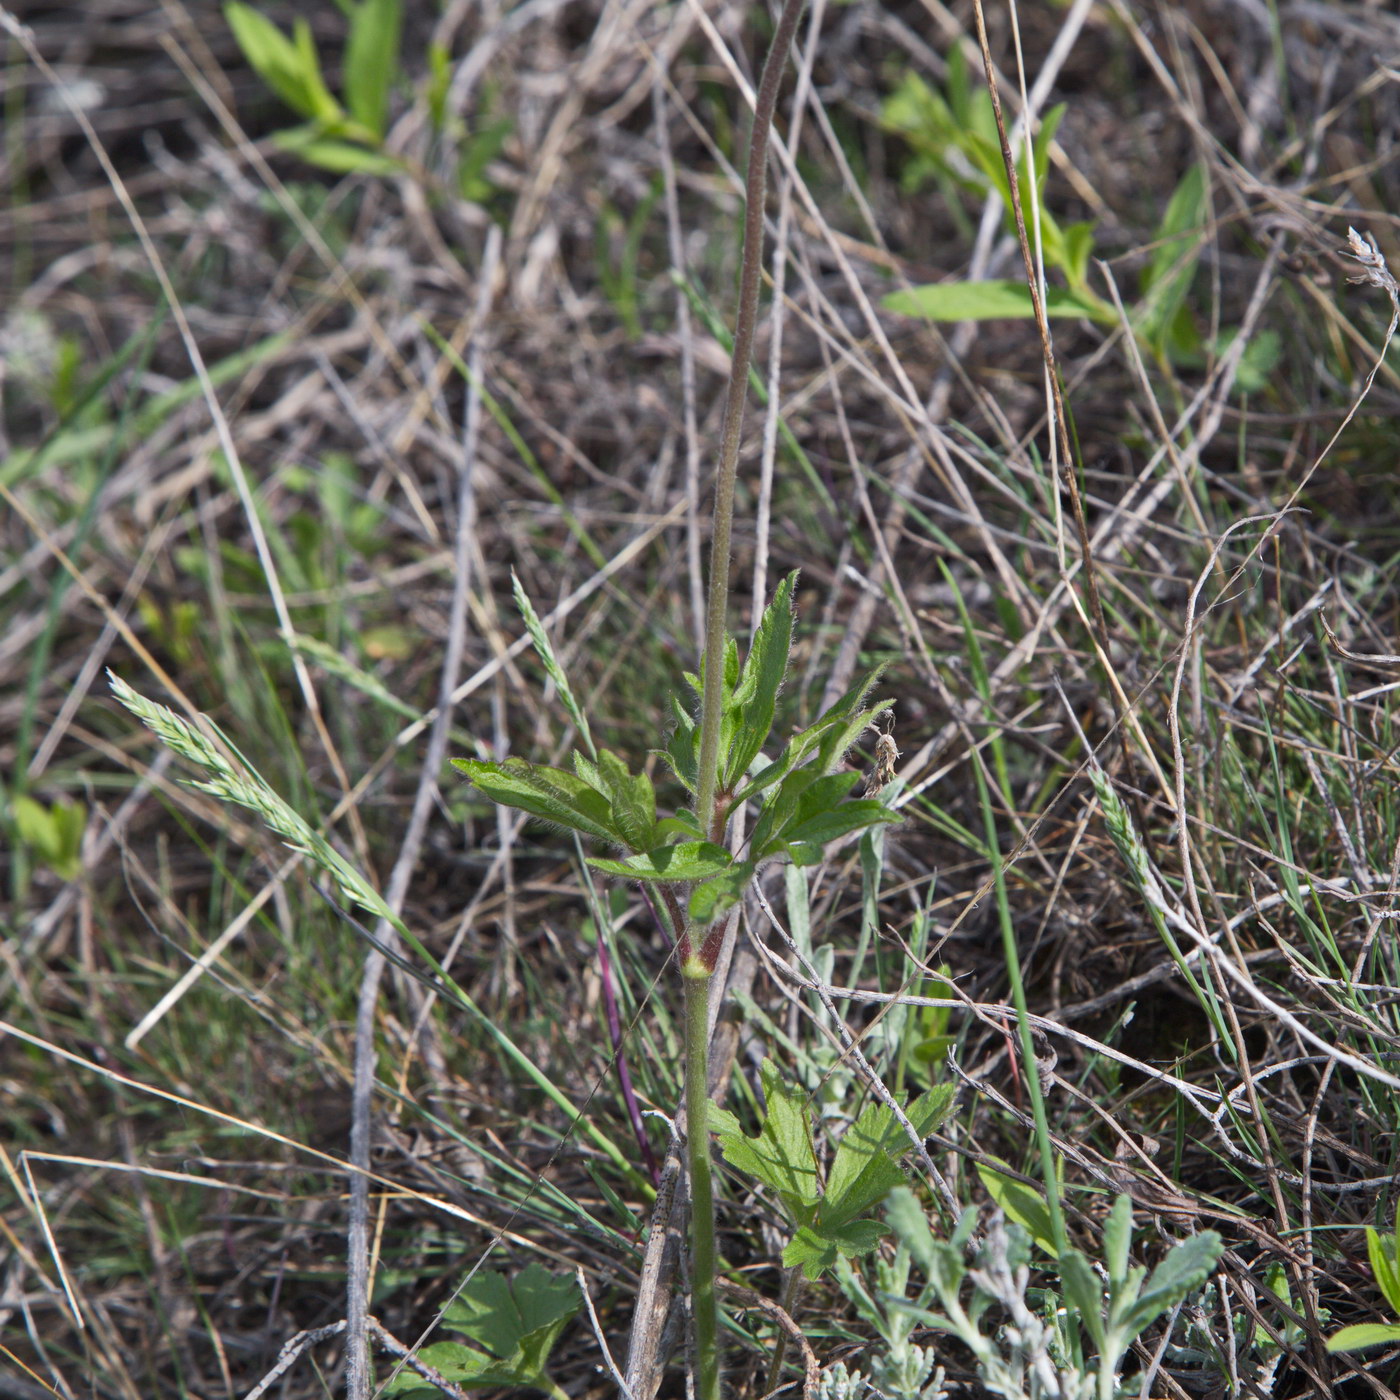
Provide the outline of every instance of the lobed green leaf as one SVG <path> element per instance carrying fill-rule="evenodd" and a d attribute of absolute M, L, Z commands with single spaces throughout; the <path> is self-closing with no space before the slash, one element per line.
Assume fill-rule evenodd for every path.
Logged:
<path fill-rule="evenodd" d="M 787 1268 L 801 1266 L 808 1282 L 816 1281 L 825 1270 L 834 1268 L 840 1258 L 854 1258 L 874 1250 L 889 1231 L 888 1227 L 872 1220 L 856 1220 L 834 1228 L 824 1225 L 800 1227 L 782 1253 L 782 1262 Z"/>
<path fill-rule="evenodd" d="M 810 1137 L 803 1090 L 785 1083 L 780 1068 L 770 1059 L 764 1061 L 760 1071 L 766 1109 L 765 1119 L 757 1138 L 744 1135 L 736 1117 L 712 1102 L 709 1112 L 709 1125 L 719 1140 L 722 1155 L 732 1166 L 753 1176 L 775 1191 L 804 1224 L 820 1197 L 817 1165 Z"/>
<path fill-rule="evenodd" d="M 519 1387 L 529 1383 L 530 1378 L 523 1376 L 487 1354 L 458 1342 L 443 1341 L 426 1345 L 417 1352 L 418 1358 L 449 1381 L 461 1387 Z M 380 1393 L 387 1397 L 437 1397 L 438 1390 L 417 1373 L 406 1367 L 384 1385 Z"/>
<path fill-rule="evenodd" d="M 897 1162 L 914 1147 L 903 1125 L 888 1105 L 878 1102 L 868 1105 L 840 1141 L 827 1180 L 821 1218 L 825 1225 L 839 1224 L 880 1203 L 893 1187 L 903 1183 L 904 1175 Z M 904 1113 L 920 1139 L 933 1131 L 951 1112 L 957 1093 L 955 1085 L 942 1085 L 920 1096 Z"/>
<path fill-rule="evenodd" d="M 509 1385 L 537 1384 L 544 1375 L 549 1354 L 561 1331 L 579 1307 L 579 1295 L 573 1279 L 551 1274 L 536 1262 L 513 1276 L 492 1272 L 472 1275 L 443 1313 L 443 1324 L 482 1345 L 491 1355 L 487 1359 L 491 1380 L 476 1354 L 463 1346 L 453 1364 L 467 1369 L 462 1379 L 478 1384 Z"/>

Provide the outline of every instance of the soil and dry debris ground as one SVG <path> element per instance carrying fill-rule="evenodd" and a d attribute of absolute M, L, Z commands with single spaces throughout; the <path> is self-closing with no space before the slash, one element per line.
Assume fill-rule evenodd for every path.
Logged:
<path fill-rule="evenodd" d="M 298 114 L 250 65 L 221 6 L 201 0 L 92 0 L 7 11 L 0 253 L 0 1020 L 0 1397 L 207 1397 L 343 1393 L 348 1237 L 356 1239 L 378 1383 L 424 1339 L 467 1274 L 573 1281 L 591 1300 L 556 1340 L 548 1377 L 574 1400 L 616 1393 L 601 1341 L 624 1367 L 654 1192 L 680 1096 L 676 987 L 665 933 L 640 892 L 591 877 L 571 842 L 424 764 L 448 657 L 454 669 L 449 755 L 558 761 L 571 727 L 511 596 L 518 575 L 603 742 L 637 766 L 666 744 L 682 670 L 696 670 L 709 483 L 733 311 L 748 101 L 772 19 L 724 0 L 407 3 L 397 53 L 382 53 L 384 128 L 317 162 Z M 1043 343 L 1016 301 L 1022 250 L 975 142 L 987 111 L 971 0 L 827 0 L 804 16 L 778 111 L 762 316 L 742 459 L 733 626 L 742 638 L 780 578 L 801 569 L 784 727 L 808 722 L 861 671 L 883 661 L 895 724 L 849 757 L 899 804 L 903 822 L 792 880 L 777 869 L 743 911 L 716 1045 L 725 1104 L 751 1121 L 765 1055 L 803 1086 L 823 1162 L 867 1092 L 828 1008 L 780 968 L 803 937 L 868 1065 L 901 1092 L 955 1080 L 959 1106 L 928 1147 L 957 1202 L 1016 1210 L 1009 1182 L 1037 1179 L 1002 936 L 1005 910 L 1019 951 L 1073 1238 L 1094 1258 L 1112 1195 L 1131 1195 L 1141 1263 L 1205 1228 L 1226 1241 L 1212 1284 L 1142 1338 L 1126 1366 L 1144 1396 L 1392 1396 L 1400 1352 L 1327 1353 L 1341 1325 L 1393 1321 L 1368 1264 L 1364 1226 L 1389 1232 L 1397 1210 L 1400 590 L 1400 374 L 1387 337 L 1400 252 L 1400 18 L 1370 0 L 987 0 L 988 39 L 1008 124 L 1030 104 L 1046 136 L 1038 194 L 1055 354 L 1091 559 L 1087 566 L 1048 411 Z M 787 1304 L 825 1384 L 879 1361 L 870 1323 L 829 1278 L 787 1294 L 778 1213 L 754 1183 L 727 1177 L 720 1211 L 731 1391 L 760 1397 Z M 112 697 L 107 672 L 181 715 L 207 714 L 247 766 L 379 889 L 471 1001 L 445 996 L 408 948 L 366 980 L 372 925 L 252 810 L 218 801 Z M 267 2 L 261 13 L 289 36 L 299 15 L 336 101 L 345 95 L 348 4 Z M 368 1217 L 350 1229 L 356 1020 L 375 1031 Z M 1003 314 L 906 315 L 921 287 L 1005 281 Z M 970 1353 L 925 1328 L 951 1394 L 978 1394 Z M 683 1395 L 683 1353 L 661 1298 L 655 1334 L 674 1354 L 661 1393 Z M 911 1181 L 946 1234 L 953 1222 L 910 1160 Z M 957 1003 L 890 1010 L 873 992 Z M 805 1348 L 791 1344 L 783 1380 L 801 1389 Z"/>

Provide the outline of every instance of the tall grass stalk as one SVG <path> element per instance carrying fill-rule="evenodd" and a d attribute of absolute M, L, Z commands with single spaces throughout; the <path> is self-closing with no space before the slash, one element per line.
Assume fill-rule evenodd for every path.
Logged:
<path fill-rule="evenodd" d="M 768 142 L 783 70 L 805 0 L 786 0 L 757 88 L 746 181 L 746 206 L 735 336 L 724 412 L 714 502 L 706 620 L 697 803 L 700 830 L 712 841 L 722 842 L 728 822 L 728 810 L 717 810 L 725 642 L 730 583 L 732 520 L 741 434 L 759 303 Z M 680 945 L 685 1000 L 686 1044 L 685 1088 L 691 1204 L 692 1301 L 698 1400 L 718 1400 L 720 1385 L 717 1306 L 715 1292 L 716 1245 L 709 1135 L 707 1124 L 710 1008 L 724 920 L 706 932 L 686 913 Z"/>

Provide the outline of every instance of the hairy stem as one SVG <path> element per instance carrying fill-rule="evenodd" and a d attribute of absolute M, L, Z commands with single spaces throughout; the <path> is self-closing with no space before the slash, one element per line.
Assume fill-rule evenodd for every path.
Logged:
<path fill-rule="evenodd" d="M 720 1377 L 716 1291 L 716 1265 L 715 1226 L 708 1118 L 709 1012 L 713 974 L 693 959 L 683 968 L 686 1038 L 685 1099 L 692 1228 L 691 1244 L 692 1300 L 697 1400 L 719 1400 Z"/>
<path fill-rule="evenodd" d="M 736 326 L 723 422 L 715 490 L 703 664 L 703 689 L 696 815 L 702 832 L 711 840 L 722 841 L 728 810 L 717 810 L 725 640 L 731 564 L 731 530 L 741 431 L 759 302 L 768 142 L 782 74 L 805 0 L 786 0 L 763 68 L 756 97 L 747 173 L 744 235 Z M 679 934 L 685 997 L 686 1041 L 685 1088 L 692 1224 L 691 1279 L 697 1400 L 719 1400 L 720 1387 L 714 1210 L 708 1123 L 709 1009 L 719 942 L 687 917 Z"/>
<path fill-rule="evenodd" d="M 805 0 L 786 0 L 762 73 L 757 92 L 747 174 L 744 236 L 736 327 L 723 421 L 713 513 L 713 528 L 708 584 L 697 814 L 702 832 L 710 832 L 717 788 L 725 629 L 729 591 L 731 529 L 740 440 L 759 301 L 768 141 L 784 65 Z"/>

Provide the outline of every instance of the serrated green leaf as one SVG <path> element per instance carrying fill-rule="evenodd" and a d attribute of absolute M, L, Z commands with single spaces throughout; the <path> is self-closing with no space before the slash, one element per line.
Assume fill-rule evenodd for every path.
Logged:
<path fill-rule="evenodd" d="M 1205 1284 L 1219 1259 L 1224 1247 L 1220 1235 L 1213 1231 L 1203 1231 L 1177 1244 L 1147 1278 L 1140 1295 L 1131 1307 L 1113 1319 L 1129 1339 L 1138 1336 L 1159 1316 Z"/>
<path fill-rule="evenodd" d="M 736 864 L 720 874 L 703 882 L 692 891 L 688 903 L 689 916 L 704 928 L 725 914 L 743 899 L 746 890 L 754 877 L 756 865 L 750 861 Z"/>
<path fill-rule="evenodd" d="M 1361 1324 L 1344 1327 L 1326 1341 L 1326 1348 L 1329 1353 L 1356 1351 L 1380 1345 L 1392 1344 L 1400 1340 L 1400 1325 L 1390 1324 Z"/>
<path fill-rule="evenodd" d="M 1091 1266 L 1083 1254 L 1074 1249 L 1069 1249 L 1059 1258 L 1060 1277 L 1065 1299 L 1071 1313 L 1090 1334 L 1099 1350 L 1103 1349 L 1105 1338 L 1105 1325 L 1103 1313 L 1103 1289 Z"/>
<path fill-rule="evenodd" d="M 745 801 L 777 784 L 798 768 L 817 750 L 824 734 L 844 723 L 842 717 L 834 716 L 820 720 L 790 738 L 777 759 L 766 767 L 735 794 L 735 803 Z"/>
<path fill-rule="evenodd" d="M 1034 319 L 1034 307 L 1027 283 L 1011 279 L 989 279 L 975 282 L 945 282 L 920 286 L 888 294 L 880 302 L 887 310 L 939 322 L 976 322 L 998 319 Z M 1110 305 L 1068 289 L 1050 285 L 1046 289 L 1045 310 L 1048 317 L 1069 317 L 1110 324 L 1118 318 Z"/>
<path fill-rule="evenodd" d="M 840 1258 L 854 1258 L 872 1251 L 889 1231 L 887 1227 L 875 1221 L 859 1220 L 838 1227 L 814 1226 L 801 1226 L 782 1253 L 782 1263 L 787 1267 L 801 1266 L 808 1282 L 818 1280 L 823 1271 L 834 1268 Z"/>
<path fill-rule="evenodd" d="M 730 789 L 740 781 L 767 741 L 772 728 L 778 694 L 786 674 L 791 643 L 793 620 L 792 598 L 799 574 L 793 571 L 780 584 L 755 633 L 751 650 L 734 691 L 732 703 L 737 713 L 736 739 L 729 752 L 724 771 L 723 785 Z"/>
<path fill-rule="evenodd" d="M 819 812 L 791 827 L 784 834 L 784 840 L 790 843 L 808 843 L 824 847 L 832 841 L 850 832 L 884 823 L 898 823 L 901 819 L 898 813 L 874 800 L 864 799 L 844 802 L 830 810 Z"/>
<path fill-rule="evenodd" d="M 766 1109 L 765 1118 L 758 1137 L 749 1137 L 740 1130 L 737 1119 L 712 1104 L 709 1122 L 717 1137 L 726 1162 L 765 1183 L 798 1212 L 801 1223 L 819 1199 L 817 1166 L 807 1121 L 804 1091 L 785 1082 L 780 1069 L 772 1060 L 765 1060 L 760 1070 Z"/>
<path fill-rule="evenodd" d="M 402 18 L 400 0 L 362 0 L 352 12 L 344 63 L 344 79 L 346 103 L 352 115 L 378 139 L 382 139 L 387 129 L 389 92 L 398 72 L 398 60 Z"/>
<path fill-rule="evenodd" d="M 590 859 L 588 863 L 593 868 L 625 878 L 667 883 L 706 880 L 733 865 L 733 857 L 725 848 L 710 842 L 692 841 L 662 847 L 621 860 Z"/>
<path fill-rule="evenodd" d="M 529 634 L 534 648 L 556 688 L 560 698 L 590 753 L 597 753 L 587 718 L 574 694 L 567 676 L 557 658 L 542 622 L 516 574 L 512 571 L 512 585 L 515 602 Z"/>
<path fill-rule="evenodd" d="M 676 720 L 676 726 L 669 739 L 662 755 L 675 775 L 691 793 L 695 793 L 698 785 L 698 755 L 699 733 L 697 725 L 677 697 L 671 696 L 671 704 Z"/>
<path fill-rule="evenodd" d="M 892 699 L 886 699 L 875 704 L 866 710 L 860 710 L 844 715 L 842 723 L 824 731 L 817 749 L 816 765 L 823 773 L 830 773 L 848 750 L 894 703 Z"/>
<path fill-rule="evenodd" d="M 609 750 L 601 750 L 596 768 L 604 785 L 603 790 L 611 802 L 614 828 L 623 834 L 627 845 L 636 852 L 651 849 L 659 844 L 655 838 L 656 818 L 655 794 L 650 780 L 645 773 L 631 774 L 623 760 Z"/>
<path fill-rule="evenodd" d="M 494 801 L 529 813 L 546 821 L 618 844 L 625 844 L 625 838 L 614 828 L 611 807 L 607 799 L 579 777 L 564 770 L 530 763 L 520 758 L 511 758 L 502 763 L 454 758 L 453 765 L 466 774 L 483 793 Z"/>
<path fill-rule="evenodd" d="M 905 1176 L 898 1163 L 914 1146 L 904 1128 L 888 1105 L 878 1102 L 869 1104 L 843 1136 L 834 1155 L 822 1201 L 820 1217 L 823 1228 L 839 1226 L 883 1200 L 892 1188 L 903 1183 Z M 942 1085 L 922 1095 L 906 1108 L 905 1116 L 921 1140 L 948 1116 L 956 1097 L 956 1085 Z"/>
<path fill-rule="evenodd" d="M 1006 1216 L 1028 1230 L 1040 1248 L 1052 1257 L 1058 1257 L 1050 1213 L 1043 1196 L 1036 1190 L 991 1167 L 979 1164 L 978 1172 L 985 1188 Z"/>
<path fill-rule="evenodd" d="M 842 1136 L 833 1159 L 822 1201 L 820 1220 L 824 1230 L 838 1228 L 882 1201 L 894 1187 L 904 1182 L 905 1176 L 895 1157 L 911 1147 L 889 1108 L 880 1102 L 868 1106 Z"/>

